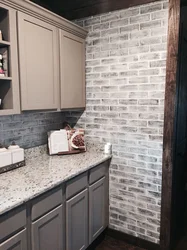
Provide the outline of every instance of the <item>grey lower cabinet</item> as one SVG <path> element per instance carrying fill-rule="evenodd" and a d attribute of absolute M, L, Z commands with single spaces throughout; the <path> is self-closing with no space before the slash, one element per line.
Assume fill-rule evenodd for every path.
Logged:
<path fill-rule="evenodd" d="M 63 233 L 64 235 L 63 228 L 63 223 L 65 223 L 63 220 L 63 207 L 62 205 L 47 214 L 36 221 L 32 223 L 32 250 L 63 250 L 64 248 L 64 240 Z"/>
<path fill-rule="evenodd" d="M 86 188 L 85 190 L 81 192 L 66 202 L 66 250 L 83 250 L 87 248 L 88 246 L 88 191 Z"/>
<path fill-rule="evenodd" d="M 78 175 L 59 186 L 50 190 L 28 202 L 23 206 L 14 209 L 0 216 L 0 250 L 85 250 L 104 230 L 108 225 L 109 197 L 108 193 L 109 187 L 109 162 L 104 162 L 97 166 L 79 175 Z"/>
<path fill-rule="evenodd" d="M 91 244 L 101 233 L 106 227 L 106 223 L 107 203 L 107 189 L 106 191 L 107 186 L 106 177 L 103 177 L 103 178 L 95 183 L 89 187 L 89 244 Z"/>
<path fill-rule="evenodd" d="M 27 250 L 27 240 L 26 229 L 24 230 L 10 238 L 6 241 L 4 243 L 0 244 L 0 250 Z"/>

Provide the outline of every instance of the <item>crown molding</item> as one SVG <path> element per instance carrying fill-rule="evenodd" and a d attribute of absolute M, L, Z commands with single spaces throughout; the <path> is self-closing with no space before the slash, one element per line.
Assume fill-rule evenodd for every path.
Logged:
<path fill-rule="evenodd" d="M 69 32 L 82 38 L 86 38 L 88 31 L 77 25 L 48 10 L 28 0 L 0 0 L 0 3 L 7 6 L 15 9 L 16 10 L 37 18 L 56 27 L 65 31 Z"/>

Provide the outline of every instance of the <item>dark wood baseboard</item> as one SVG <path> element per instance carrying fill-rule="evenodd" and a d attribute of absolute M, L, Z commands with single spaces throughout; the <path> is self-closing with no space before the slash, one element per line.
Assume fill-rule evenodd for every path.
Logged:
<path fill-rule="evenodd" d="M 109 236 L 115 239 L 120 240 L 132 245 L 137 246 L 141 248 L 145 248 L 147 250 L 161 250 L 160 245 L 150 242 L 147 241 L 130 235 L 111 229 L 108 229 L 106 233 Z"/>
<path fill-rule="evenodd" d="M 100 245 L 105 238 L 106 234 L 107 234 L 108 228 L 107 228 L 100 234 L 102 235 L 99 235 L 96 239 L 86 250 L 95 250 L 96 249 L 98 245 Z"/>

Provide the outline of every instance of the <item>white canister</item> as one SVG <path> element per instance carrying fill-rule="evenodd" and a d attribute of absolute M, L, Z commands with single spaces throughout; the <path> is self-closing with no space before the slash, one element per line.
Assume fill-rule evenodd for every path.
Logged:
<path fill-rule="evenodd" d="M 106 154 L 111 155 L 112 153 L 112 144 L 111 143 L 107 143 L 104 148 L 105 155 Z"/>
<path fill-rule="evenodd" d="M 12 162 L 13 164 L 24 161 L 24 149 L 21 148 L 17 145 L 12 145 L 8 147 L 8 151 L 11 152 L 12 158 Z"/>
<path fill-rule="evenodd" d="M 11 152 L 10 152 L 5 148 L 0 148 L 0 168 L 3 167 L 8 166 L 12 164 L 12 159 Z"/>

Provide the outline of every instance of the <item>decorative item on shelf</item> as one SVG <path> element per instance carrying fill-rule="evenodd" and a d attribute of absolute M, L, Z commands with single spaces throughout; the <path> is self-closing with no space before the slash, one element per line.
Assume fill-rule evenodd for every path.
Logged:
<path fill-rule="evenodd" d="M 0 56 L 0 77 L 5 77 L 5 73 L 3 67 L 3 57 L 1 53 Z"/>
<path fill-rule="evenodd" d="M 69 154 L 75 154 L 79 153 L 86 152 L 86 149 L 84 137 L 85 131 L 82 129 L 72 129 L 70 125 L 66 122 L 63 124 L 63 128 L 65 128 L 58 131 L 52 131 L 48 133 L 48 142 L 49 154 L 52 155 L 56 154 L 60 155 Z"/>
<path fill-rule="evenodd" d="M 8 77 L 8 49 L 5 48 L 3 51 L 2 55 L 3 63 L 3 68 L 5 76 Z"/>
<path fill-rule="evenodd" d="M 3 39 L 2 31 L 0 29 L 0 41 L 4 40 Z"/>
<path fill-rule="evenodd" d="M 0 110 L 4 109 L 3 108 L 3 103 L 1 98 L 0 100 Z"/>
<path fill-rule="evenodd" d="M 13 142 L 11 146 L 7 147 L 9 148 L 7 149 L 1 145 L 0 146 L 0 174 L 4 173 L 8 171 L 13 170 L 20 167 L 25 166 L 24 154 L 24 150 L 17 145 Z"/>

